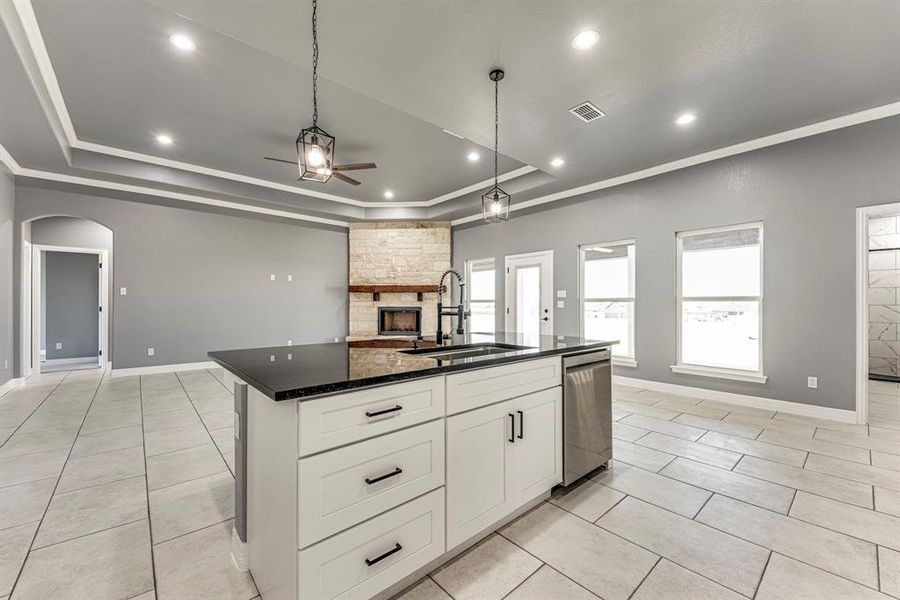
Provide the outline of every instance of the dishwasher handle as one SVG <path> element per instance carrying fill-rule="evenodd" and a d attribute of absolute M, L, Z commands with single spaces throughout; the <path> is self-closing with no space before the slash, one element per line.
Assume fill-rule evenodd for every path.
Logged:
<path fill-rule="evenodd" d="M 563 366 L 564 370 L 594 363 L 609 362 L 611 353 L 609 348 L 604 348 L 597 351 L 593 351 L 567 356 L 563 356 Z"/>

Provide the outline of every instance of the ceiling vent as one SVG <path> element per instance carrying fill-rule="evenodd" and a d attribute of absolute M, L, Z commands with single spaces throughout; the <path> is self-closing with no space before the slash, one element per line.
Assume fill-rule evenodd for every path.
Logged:
<path fill-rule="evenodd" d="M 590 102 L 586 101 L 570 109 L 569 112 L 577 117 L 586 123 L 592 122 L 606 116 L 604 112 Z"/>

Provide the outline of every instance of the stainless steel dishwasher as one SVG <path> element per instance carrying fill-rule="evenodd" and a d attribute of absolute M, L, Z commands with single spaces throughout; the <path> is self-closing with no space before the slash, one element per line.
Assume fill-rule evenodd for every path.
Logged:
<path fill-rule="evenodd" d="M 604 348 L 563 357 L 563 485 L 567 486 L 592 471 L 608 463 L 612 458 L 611 373 L 610 348 Z"/>

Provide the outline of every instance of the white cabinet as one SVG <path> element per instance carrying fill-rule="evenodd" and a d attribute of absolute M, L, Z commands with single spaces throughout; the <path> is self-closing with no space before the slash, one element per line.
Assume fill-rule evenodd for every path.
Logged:
<path fill-rule="evenodd" d="M 503 400 L 510 399 L 560 385 L 562 379 L 561 370 L 561 358 L 557 356 L 519 362 L 515 362 L 446 376 L 446 415 L 452 415 Z"/>
<path fill-rule="evenodd" d="M 447 546 L 449 550 L 505 517 L 519 507 L 547 491 L 562 479 L 561 433 L 562 400 L 561 388 L 558 386 L 447 418 L 447 448 Z"/>

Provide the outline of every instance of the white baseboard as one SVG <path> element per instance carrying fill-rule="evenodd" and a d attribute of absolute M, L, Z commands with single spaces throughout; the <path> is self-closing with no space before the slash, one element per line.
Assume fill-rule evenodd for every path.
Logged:
<path fill-rule="evenodd" d="M 241 541 L 236 529 L 232 528 L 231 545 L 231 556 L 234 564 L 238 571 L 242 572 L 246 572 L 250 570 L 249 555 L 249 544 Z"/>
<path fill-rule="evenodd" d="M 15 388 L 23 386 L 26 378 L 12 378 L 5 383 L 0 386 L 0 397 Z"/>
<path fill-rule="evenodd" d="M 114 378 L 119 377 L 165 373 L 180 371 L 200 370 L 205 369 L 218 368 L 217 364 L 211 361 L 206 362 L 186 363 L 140 367 L 117 369 L 110 370 L 110 376 Z"/>
<path fill-rule="evenodd" d="M 696 397 L 700 398 L 756 408 L 848 423 L 857 423 L 855 411 L 831 408 L 741 394 L 707 389 L 614 375 L 613 383 L 625 386 Z"/>
<path fill-rule="evenodd" d="M 60 358 L 58 359 L 49 359 L 42 361 L 41 365 L 52 366 L 66 366 L 70 365 L 93 364 L 99 365 L 99 358 L 96 356 L 90 356 L 88 357 Z"/>

